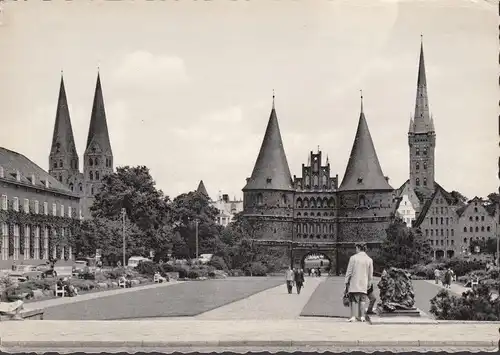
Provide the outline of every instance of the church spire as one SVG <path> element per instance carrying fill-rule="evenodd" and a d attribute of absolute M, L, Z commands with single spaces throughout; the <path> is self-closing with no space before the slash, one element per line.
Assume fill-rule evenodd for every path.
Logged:
<path fill-rule="evenodd" d="M 412 133 L 421 133 L 432 132 L 433 128 L 431 122 L 429 111 L 427 88 L 426 74 L 425 65 L 423 45 L 423 38 L 421 42 L 420 54 L 417 83 L 417 88 L 414 118 L 413 129 L 409 131 Z"/>
<path fill-rule="evenodd" d="M 251 177 L 247 179 L 247 183 L 243 190 L 280 190 L 289 191 L 293 190 L 291 176 L 282 140 L 273 99 L 273 104 L 265 134 Z"/>
<path fill-rule="evenodd" d="M 111 155 L 112 153 L 108 130 L 105 110 L 99 70 L 98 72 L 92 110 L 86 148 L 87 151 L 93 143 L 95 144 L 101 152 Z"/>
<path fill-rule="evenodd" d="M 339 189 L 343 191 L 366 190 L 394 190 L 387 181 L 382 171 L 375 149 L 371 135 L 368 126 L 362 106 L 356 134 L 344 177 Z"/>
<path fill-rule="evenodd" d="M 61 70 L 61 76 L 57 108 L 56 113 L 51 150 L 51 154 L 61 153 L 68 154 L 72 154 L 76 155 L 76 147 L 71 122 L 64 82 L 63 73 Z"/>
<path fill-rule="evenodd" d="M 204 184 L 203 180 L 200 180 L 199 184 L 196 191 L 205 195 L 208 197 L 209 197 L 207 190 Z"/>

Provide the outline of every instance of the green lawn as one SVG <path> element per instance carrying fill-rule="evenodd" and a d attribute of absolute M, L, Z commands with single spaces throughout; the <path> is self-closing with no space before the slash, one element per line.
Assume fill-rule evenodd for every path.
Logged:
<path fill-rule="evenodd" d="M 45 309 L 44 319 L 51 320 L 108 320 L 159 317 L 193 316 L 222 306 L 284 283 L 282 277 L 239 277 L 220 280 L 192 281 L 171 286 L 142 290 L 75 303 L 56 306 Z"/>

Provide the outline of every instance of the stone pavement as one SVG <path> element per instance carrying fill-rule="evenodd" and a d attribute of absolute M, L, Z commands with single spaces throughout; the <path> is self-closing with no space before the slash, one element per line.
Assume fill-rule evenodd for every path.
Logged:
<path fill-rule="evenodd" d="M 0 322 L 0 347 L 5 348 L 21 347 L 26 348 L 100 348 L 129 347 L 133 348 L 148 347 L 162 348 L 221 347 L 230 348 L 242 346 L 249 347 L 282 348 L 310 346 L 323 347 L 369 347 L 373 348 L 412 347 L 492 348 L 499 342 L 498 323 L 427 324 L 390 325 L 371 326 L 365 323 L 334 322 L 325 318 L 305 318 L 282 320 L 198 320 L 190 318 L 183 320 L 178 320 L 108 321 L 48 321 Z"/>
<path fill-rule="evenodd" d="M 244 299 L 198 315 L 196 318 L 201 320 L 232 319 L 291 319 L 298 318 L 302 310 L 315 290 L 326 278 L 322 277 L 312 278 L 308 277 L 300 294 L 296 294 L 296 288 L 294 287 L 293 294 L 288 294 L 285 282 L 281 285 L 261 292 Z"/>
<path fill-rule="evenodd" d="M 461 296 L 463 292 L 469 291 L 472 288 L 465 287 L 457 283 L 452 283 L 450 286 L 450 288 L 448 290 L 455 294 L 459 296 Z M 426 282 L 433 285 L 437 288 L 441 288 L 444 289 L 444 287 L 441 282 L 437 285 L 436 285 L 434 280 L 423 280 Z"/>
<path fill-rule="evenodd" d="M 121 288 L 78 295 L 74 297 L 62 297 L 39 301 L 29 302 L 24 304 L 24 308 L 27 310 L 38 309 L 43 309 L 56 306 L 72 303 L 76 303 L 84 301 L 117 295 L 131 292 L 135 292 L 154 288 L 163 287 L 167 287 L 173 285 L 179 284 L 185 281 L 179 281 L 174 280 L 164 283 L 159 283 L 142 286 L 135 286 L 131 288 Z"/>

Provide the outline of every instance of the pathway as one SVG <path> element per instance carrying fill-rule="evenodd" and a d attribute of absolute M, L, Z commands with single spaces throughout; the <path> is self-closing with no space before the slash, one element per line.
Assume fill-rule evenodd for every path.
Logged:
<path fill-rule="evenodd" d="M 48 348 L 71 347 L 160 347 L 214 347 L 259 346 L 281 348 L 304 345 L 315 346 L 342 346 L 349 347 L 364 346 L 391 347 L 428 346 L 445 347 L 493 347 L 498 343 L 498 324 L 469 323 L 465 324 L 388 325 L 372 326 L 366 323 L 357 323 L 335 322 L 327 318 L 308 318 L 273 320 L 201 320 L 191 318 L 183 320 L 174 320 L 114 321 L 111 327 L 109 322 L 97 321 L 52 321 L 0 322 L 1 347 L 43 347 Z"/>
<path fill-rule="evenodd" d="M 307 278 L 304 287 L 298 295 L 294 287 L 294 294 L 288 294 L 286 286 L 284 283 L 278 286 L 261 292 L 244 299 L 198 315 L 196 319 L 204 320 L 241 319 L 291 319 L 298 318 L 302 310 L 315 290 L 326 278 L 322 277 L 315 278 Z"/>

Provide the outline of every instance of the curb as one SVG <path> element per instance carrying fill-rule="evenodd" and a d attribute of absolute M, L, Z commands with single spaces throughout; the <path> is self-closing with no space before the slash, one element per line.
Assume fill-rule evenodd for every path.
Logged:
<path fill-rule="evenodd" d="M 219 347 L 223 348 L 234 347 L 298 347 L 302 346 L 335 347 L 367 347 L 374 348 L 381 347 L 385 348 L 390 347 L 422 347 L 429 348 L 436 347 L 443 348 L 447 347 L 480 348 L 485 348 L 496 347 L 496 341 L 451 341 L 429 340 L 387 341 L 364 341 L 360 340 L 342 341 L 304 341 L 282 340 L 245 340 L 225 341 L 221 340 L 193 341 L 123 341 L 121 340 L 111 341 L 8 341 L 0 341 L 1 348 L 119 348 L 128 347 L 137 348 L 141 347 L 148 348 L 183 348 L 206 347 Z"/>

